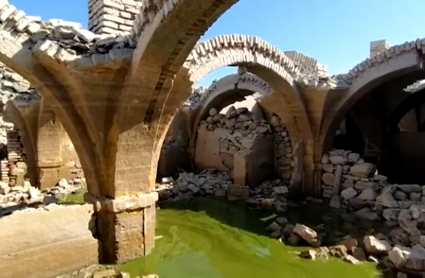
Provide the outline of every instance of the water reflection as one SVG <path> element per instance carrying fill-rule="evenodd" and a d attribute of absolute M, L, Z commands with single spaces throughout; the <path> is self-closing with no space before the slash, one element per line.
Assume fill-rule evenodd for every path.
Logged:
<path fill-rule="evenodd" d="M 163 204 L 157 215 L 158 224 L 157 235 L 164 236 L 156 242 L 156 246 L 153 253 L 146 257 L 133 261 L 121 266 L 122 270 L 129 272 L 132 276 L 156 273 L 162 278 L 245 278 L 274 277 L 297 278 L 305 277 L 318 278 L 336 277 L 342 275 L 346 278 L 355 277 L 376 277 L 376 271 L 373 265 L 367 264 L 356 266 L 337 260 L 325 261 L 309 261 L 298 258 L 295 252 L 306 248 L 286 246 L 268 237 L 266 227 L 273 219 L 271 212 L 259 211 L 248 208 L 245 204 L 231 203 L 209 199 L 195 199 L 189 201 Z M 303 208 L 297 208 L 287 218 L 295 218 L 306 213 Z M 314 217 L 313 222 L 320 222 L 322 217 Z"/>

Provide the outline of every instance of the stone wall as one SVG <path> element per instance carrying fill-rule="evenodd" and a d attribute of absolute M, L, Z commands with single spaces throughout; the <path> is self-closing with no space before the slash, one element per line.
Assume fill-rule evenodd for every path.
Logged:
<path fill-rule="evenodd" d="M 274 137 L 275 151 L 274 153 L 276 169 L 277 174 L 284 184 L 288 185 L 291 181 L 293 170 L 293 149 L 290 138 L 285 126 L 281 121 L 279 117 L 273 116 L 270 122 L 272 126 Z"/>
<path fill-rule="evenodd" d="M 293 151 L 288 132 L 278 117 L 273 116 L 270 123 L 264 120 L 255 120 L 254 114 L 244 107 L 236 109 L 232 106 L 227 109 L 226 114 L 219 114 L 215 108 L 211 109 L 208 118 L 200 124 L 197 136 L 195 154 L 195 163 L 197 168 L 201 170 L 210 169 L 215 169 L 232 173 L 235 183 L 240 184 L 254 186 L 277 175 L 284 184 L 289 185 L 293 173 L 292 161 Z"/>
<path fill-rule="evenodd" d="M 322 194 L 324 198 L 330 199 L 346 189 L 351 188 L 351 192 L 356 196 L 358 193 L 366 191 L 364 195 L 370 194 L 372 189 L 377 186 L 380 181 L 385 182 L 387 178 L 379 175 L 375 175 L 376 168 L 373 164 L 367 163 L 361 158 L 359 154 L 346 150 L 333 150 L 323 156 L 322 161 L 323 172 L 322 179 Z"/>
<path fill-rule="evenodd" d="M 99 34 L 114 34 L 129 33 L 132 29 L 134 21 L 139 13 L 140 8 L 142 4 L 142 0 L 128 0 L 124 1 L 108 0 L 89 0 L 88 2 L 89 20 L 88 29 L 94 33 Z"/>
<path fill-rule="evenodd" d="M 12 215 L 1 217 L 0 242 L 0 277 L 24 277 L 28 278 L 47 277 L 53 277 L 83 267 L 88 264 L 97 263 L 98 251 L 98 244 L 87 227 L 93 212 L 93 205 L 81 205 L 64 206 L 50 205 L 41 209 L 30 209 L 15 211 Z"/>
<path fill-rule="evenodd" d="M 7 132 L 7 153 L 8 169 L 6 170 L 9 174 L 9 181 L 8 183 L 10 187 L 23 186 L 26 177 L 28 165 L 27 166 L 26 159 L 25 150 L 20 137 L 19 130 L 15 129 Z"/>

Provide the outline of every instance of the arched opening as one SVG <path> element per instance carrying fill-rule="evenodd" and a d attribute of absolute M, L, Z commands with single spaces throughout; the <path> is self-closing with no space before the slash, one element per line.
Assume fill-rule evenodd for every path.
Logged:
<path fill-rule="evenodd" d="M 203 88 L 195 90 L 195 94 L 190 97 L 185 103 L 192 113 L 187 119 L 193 119 L 192 128 L 191 145 L 194 170 L 198 173 L 188 178 L 187 174 L 181 174 L 176 182 L 177 189 L 172 192 L 163 192 L 164 189 L 171 188 L 165 185 L 158 188 L 164 198 L 192 194 L 186 191 L 188 186 L 183 186 L 183 192 L 178 193 L 180 184 L 187 184 L 187 178 L 192 182 L 202 176 L 201 180 L 225 180 L 231 184 L 236 184 L 250 187 L 258 191 L 258 187 L 262 182 L 273 180 L 276 187 L 282 188 L 282 192 L 295 183 L 291 182 L 294 174 L 293 161 L 294 152 L 289 132 L 276 113 L 267 111 L 268 106 L 261 103 L 261 99 L 273 94 L 273 89 L 263 80 L 251 73 L 241 73 L 227 76 L 213 82 L 208 89 Z M 224 197 L 227 191 L 220 187 L 223 182 L 218 182 L 217 186 L 213 185 L 207 190 L 197 190 L 195 186 L 190 187 L 198 194 L 211 194 Z M 211 168 L 222 172 L 220 173 L 211 172 Z M 273 188 L 269 188 L 269 192 L 273 192 Z"/>
<path fill-rule="evenodd" d="M 425 113 L 425 89 L 423 87 L 416 90 L 409 90 L 410 95 L 395 109 L 389 118 L 387 127 L 385 157 L 383 164 L 383 169 L 382 173 L 388 176 L 390 182 L 395 183 L 412 183 L 421 184 L 425 183 L 425 179 L 423 176 L 425 162 L 423 154 L 425 150 L 425 131 L 423 128 Z"/>
<path fill-rule="evenodd" d="M 346 118 L 341 122 L 340 126 L 337 131 L 333 142 L 332 149 L 339 149 L 350 150 L 357 153 L 363 153 L 365 146 L 364 139 L 361 131 L 359 127 L 356 123 L 352 116 L 349 113 Z"/>
<path fill-rule="evenodd" d="M 279 117 L 291 136 L 291 143 L 293 144 L 301 141 L 308 142 L 308 138 L 311 134 L 308 121 L 297 86 L 288 73 L 277 74 L 282 77 L 277 77 L 276 70 L 281 71 L 285 71 L 285 66 L 272 66 L 275 61 L 267 63 L 268 56 L 263 59 L 257 58 L 264 54 L 258 53 L 255 55 L 247 54 L 245 44 L 257 43 L 262 45 L 258 50 L 261 52 L 268 44 L 257 38 L 252 38 L 248 36 L 223 36 L 199 44 L 188 59 L 181 76 L 182 78 L 185 70 L 191 73 L 190 78 L 192 84 L 196 84 L 212 71 L 227 65 L 242 66 L 240 74 L 248 70 L 260 77 L 265 76 L 263 83 L 268 79 L 268 85 L 275 93 L 269 95 L 259 101 L 268 120 L 275 114 Z M 223 95 L 213 98 L 206 104 L 212 106 L 207 109 L 205 104 L 201 109 L 203 116 L 207 118 L 211 108 L 215 108 L 217 112 L 235 100 Z M 177 78 L 173 88 L 167 100 L 170 103 L 174 103 L 176 98 L 182 98 L 182 92 L 187 92 L 186 83 Z M 211 49 L 211 54 L 199 52 L 203 44 L 207 45 L 214 41 L 217 49 Z M 273 47 L 273 51 L 278 52 L 273 57 L 277 57 L 281 55 L 287 65 L 292 62 L 283 54 Z M 228 87 L 226 91 L 230 91 L 235 89 L 235 83 L 231 82 L 223 85 Z M 193 128 L 199 126 L 201 116 L 191 124 Z M 233 96 L 244 96 L 250 94 L 249 89 L 246 94 L 242 90 Z M 200 54 L 208 56 L 208 59 L 194 58 Z M 171 106 L 168 108 L 166 103 L 164 108 L 170 109 L 170 113 L 174 113 Z M 256 47 L 251 47 L 249 52 L 256 52 Z M 300 171 L 299 175 L 308 174 L 308 171 Z M 191 141 L 192 150 L 195 143 L 193 139 Z M 241 40 L 236 44 L 234 40 Z M 228 45 L 227 41 L 234 41 Z M 167 119 L 164 115 L 164 110 L 162 118 Z M 232 57 L 231 61 L 226 57 Z M 215 107 L 215 103 L 221 107 Z M 292 113 L 293 108 L 297 112 Z M 192 136 L 196 133 L 192 131 Z M 245 67 L 246 63 L 250 66 Z"/>

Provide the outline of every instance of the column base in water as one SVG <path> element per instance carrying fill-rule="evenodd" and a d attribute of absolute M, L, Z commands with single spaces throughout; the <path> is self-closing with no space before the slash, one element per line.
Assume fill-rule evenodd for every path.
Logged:
<path fill-rule="evenodd" d="M 150 254 L 154 246 L 155 242 L 156 209 L 155 205 L 159 195 L 154 191 L 153 193 L 143 194 L 135 196 L 125 197 L 114 199 L 101 199 L 91 200 L 94 204 L 95 211 L 90 225 L 90 229 L 99 243 L 99 263 L 104 264 L 112 264 L 121 263 L 135 259 Z"/>

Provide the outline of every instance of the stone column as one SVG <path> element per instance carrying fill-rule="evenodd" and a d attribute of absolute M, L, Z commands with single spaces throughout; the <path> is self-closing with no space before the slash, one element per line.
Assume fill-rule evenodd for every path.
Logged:
<path fill-rule="evenodd" d="M 40 189 L 50 188 L 56 185 L 61 178 L 61 168 L 63 164 L 61 153 L 62 126 L 59 120 L 55 120 L 55 115 L 53 111 L 43 105 L 42 109 L 40 110 L 38 135 L 37 146 L 38 156 L 37 165 L 39 169 L 39 183 Z"/>
<path fill-rule="evenodd" d="M 91 230 L 95 238 L 99 239 L 99 262 L 105 264 L 119 263 L 131 260 L 150 254 L 154 246 L 155 240 L 155 223 L 156 209 L 155 204 L 158 199 L 158 194 L 154 192 L 152 193 L 129 196 L 113 199 L 97 199 L 87 194 L 86 200 L 94 203 L 94 208 L 95 212 L 92 218 Z"/>

